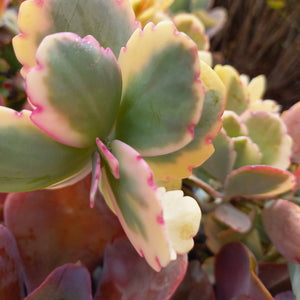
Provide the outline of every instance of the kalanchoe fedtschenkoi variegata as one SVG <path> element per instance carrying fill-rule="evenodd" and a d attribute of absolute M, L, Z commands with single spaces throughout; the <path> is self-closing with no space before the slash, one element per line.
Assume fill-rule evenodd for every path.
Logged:
<path fill-rule="evenodd" d="M 211 86 L 215 76 L 210 68 L 203 64 L 207 74 L 202 75 L 208 95 L 208 110 L 215 108 L 217 112 L 213 117 L 213 121 L 199 125 L 204 95 L 204 89 L 200 77 L 200 65 L 196 47 L 193 41 L 183 34 L 179 33 L 171 22 L 146 25 L 143 31 L 138 29 L 128 1 L 94 1 L 87 3 L 78 1 L 70 14 L 70 1 L 49 1 L 26 0 L 20 9 L 19 22 L 21 33 L 14 41 L 16 55 L 23 64 L 27 94 L 34 110 L 17 112 L 1 107 L 0 135 L 3 142 L 0 147 L 1 157 L 1 173 L 0 190 L 6 192 L 14 192 L 61 186 L 80 179 L 91 169 L 90 162 L 93 156 L 93 179 L 91 193 L 92 200 L 99 186 L 109 206 L 117 215 L 124 229 L 135 248 L 156 271 L 167 265 L 177 252 L 182 253 L 177 237 L 177 250 L 172 247 L 172 238 L 167 231 L 175 225 L 168 225 L 161 201 L 169 192 L 158 191 L 153 178 L 153 174 L 147 162 L 154 165 L 154 177 L 158 173 L 159 165 L 155 158 L 162 161 L 160 179 L 185 177 L 193 167 L 202 163 L 213 151 L 211 140 L 220 128 L 220 117 L 223 111 L 222 92 L 214 91 Z M 183 248 L 186 252 L 192 245 L 192 238 L 196 233 L 201 217 L 199 206 L 183 200 L 180 204 L 187 209 L 191 206 L 194 211 L 194 226 L 178 225 L 187 230 L 184 238 L 189 246 Z M 107 22 L 101 27 L 98 18 L 92 11 L 100 11 Z M 203 148 L 204 152 L 196 159 L 195 151 Z M 88 15 L 76 13 L 84 7 L 88 11 Z M 184 196 L 178 192 L 173 192 L 177 201 Z M 191 159 L 184 163 L 182 157 L 193 154 Z M 181 163 L 173 173 L 173 164 L 179 160 Z M 194 130 L 200 134 L 194 140 Z M 116 59 L 120 49 L 120 57 Z"/>

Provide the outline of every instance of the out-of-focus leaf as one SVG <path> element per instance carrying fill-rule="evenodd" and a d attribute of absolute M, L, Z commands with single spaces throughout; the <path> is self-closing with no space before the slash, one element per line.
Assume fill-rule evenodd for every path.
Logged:
<path fill-rule="evenodd" d="M 178 256 L 177 260 L 173 261 L 159 272 L 154 271 L 145 261 L 144 259 L 140 258 L 127 239 L 124 237 L 115 240 L 112 244 L 107 246 L 104 258 L 104 266 L 101 281 L 95 296 L 94 300 L 114 300 L 118 299 L 129 300 L 152 299 L 160 300 L 169 299 L 176 289 L 184 277 L 187 267 L 187 255 Z"/>
<path fill-rule="evenodd" d="M 268 6 L 272 9 L 281 9 L 285 7 L 286 5 L 286 1 L 284 0 L 267 0 L 267 2 Z"/>
<path fill-rule="evenodd" d="M 201 167 L 207 172 L 215 178 L 222 182 L 224 182 L 228 174 L 232 171 L 235 161 L 236 157 L 236 153 L 234 149 L 234 144 L 232 139 L 227 136 L 225 130 L 222 129 L 218 136 L 213 140 L 213 144 L 215 148 L 215 152 L 213 154 Z"/>
<path fill-rule="evenodd" d="M 52 271 L 49 275 L 39 287 L 27 296 L 24 300 L 44 300 L 48 299 L 55 300 L 93 300 L 92 295 L 90 275 L 87 269 L 79 264 L 66 264 L 59 267 Z"/>
<path fill-rule="evenodd" d="M 230 173 L 226 180 L 224 188 L 225 192 L 225 196 L 227 199 L 240 196 L 254 199 L 255 198 L 262 198 L 266 199 L 275 197 L 290 190 L 292 190 L 295 185 L 295 179 L 294 175 L 287 171 L 271 167 L 259 165 L 257 166 L 245 166 L 235 170 Z"/>
<path fill-rule="evenodd" d="M 24 294 L 23 289 L 23 280 L 22 265 L 16 242 L 12 234 L 7 228 L 0 224 L 0 299 L 6 300 L 21 300 Z"/>
<path fill-rule="evenodd" d="M 95 138 L 105 139 L 109 135 L 116 118 L 121 98 L 121 72 L 114 56 L 110 49 L 103 49 L 92 36 L 87 36 L 82 39 L 77 35 L 72 33 L 58 33 L 47 36 L 40 45 L 36 53 L 37 67 L 30 69 L 26 76 L 26 86 L 28 97 L 35 108 L 32 113 L 31 120 L 46 133 L 56 140 L 67 145 L 80 148 L 95 146 Z"/>
<path fill-rule="evenodd" d="M 300 266 L 297 262 L 297 264 L 290 262 L 288 264 L 288 268 L 291 281 L 293 293 L 294 293 L 296 300 L 298 300 L 300 297 L 300 284 L 299 286 L 300 278 Z"/>
<path fill-rule="evenodd" d="M 111 152 L 119 162 L 119 179 L 116 179 L 110 171 L 105 162 L 105 168 L 102 168 L 102 184 L 105 188 L 105 195 L 106 201 L 111 204 L 117 215 L 126 234 L 136 250 L 149 264 L 154 269 L 158 271 L 169 263 L 173 253 L 169 239 L 165 222 L 163 218 L 163 209 L 160 195 L 153 180 L 153 173 L 145 161 L 141 158 L 140 154 L 128 145 L 115 139 L 111 144 Z"/>
<path fill-rule="evenodd" d="M 264 209 L 262 215 L 263 224 L 266 232 L 270 239 L 281 254 L 290 261 L 294 263 L 300 263 L 300 225 L 299 221 L 300 215 L 300 207 L 296 204 L 287 200 L 278 199 L 280 200 L 276 200 Z"/>
<path fill-rule="evenodd" d="M 248 129 L 248 134 L 252 141 L 257 144 L 262 154 L 262 163 L 270 166 L 282 169 L 287 169 L 290 164 L 290 160 L 292 144 L 292 139 L 287 133 L 287 129 L 284 123 L 278 115 L 265 111 L 259 111 L 255 112 L 248 110 L 241 117 L 242 120 L 246 125 Z"/>
<path fill-rule="evenodd" d="M 225 88 L 222 82 L 212 68 L 202 61 L 200 61 L 200 65 L 201 69 L 200 78 L 204 85 L 206 90 L 202 114 L 199 123 L 196 125 L 194 133 L 194 139 L 187 145 L 181 149 L 173 153 L 155 157 L 147 157 L 146 160 L 150 166 L 154 173 L 155 177 L 163 180 L 167 180 L 171 178 L 185 178 L 191 175 L 193 168 L 197 167 L 210 157 L 214 151 L 214 148 L 212 144 L 212 139 L 217 136 L 222 126 L 221 117 L 223 113 L 225 105 Z"/>
<path fill-rule="evenodd" d="M 1 142 L 0 147 L 0 192 L 20 192 L 44 188 L 74 175 L 87 166 L 91 158 L 92 151 L 88 149 L 80 149 L 67 146 L 57 142 L 47 135 L 33 124 L 30 119 L 30 111 L 25 110 L 19 113 L 5 107 L 0 107 L 0 138 Z"/>
<path fill-rule="evenodd" d="M 115 138 L 123 141 L 135 149 L 143 156 L 153 156 L 167 154 L 178 150 L 190 142 L 194 136 L 194 128 L 199 121 L 201 114 L 204 97 L 204 89 L 200 79 L 200 68 L 196 44 L 182 33 L 177 32 L 176 28 L 172 22 L 162 22 L 155 26 L 151 23 L 147 24 L 143 31 L 137 30 L 131 37 L 126 46 L 121 52 L 118 60 L 122 71 L 123 93 L 115 130 Z"/>
<path fill-rule="evenodd" d="M 270 300 L 274 299 L 258 278 L 256 274 L 256 262 L 254 257 L 250 251 L 241 243 L 235 242 L 225 245 L 217 255 L 215 263 L 216 289 L 216 295 L 218 300 L 229 300 L 239 296 L 246 296 L 251 299 L 264 300 Z"/>
<path fill-rule="evenodd" d="M 217 73 L 223 82 L 225 86 L 227 91 L 227 95 L 226 110 L 231 110 L 239 115 L 247 109 L 248 105 L 247 97 L 245 88 L 242 84 L 238 72 L 234 68 L 228 65 L 222 66 L 218 64 L 215 68 L 216 73 Z"/>
<path fill-rule="evenodd" d="M 174 300 L 180 300 L 187 299 L 191 300 L 195 299 L 208 300 L 216 300 L 212 284 L 210 282 L 207 275 L 201 266 L 200 261 L 194 260 L 189 262 L 187 271 L 183 280 L 174 294 L 171 299 Z"/>
<path fill-rule="evenodd" d="M 242 122 L 239 116 L 233 111 L 226 110 L 223 115 L 222 118 L 223 123 L 223 127 L 226 132 L 227 135 L 232 138 L 233 137 L 246 136 L 248 132 L 247 128 Z"/>
<path fill-rule="evenodd" d="M 265 92 L 266 88 L 266 79 L 265 75 L 260 75 L 253 78 L 252 79 L 249 83 L 248 85 L 249 99 L 252 103 L 254 101 L 263 99 L 263 96 Z"/>
<path fill-rule="evenodd" d="M 269 262 L 267 263 L 260 263 L 259 266 L 258 275 L 260 279 L 265 286 L 272 294 L 273 295 L 277 295 L 277 294 L 291 289 L 291 284 L 289 276 L 287 263 L 279 263 Z"/>
<path fill-rule="evenodd" d="M 44 190 L 26 193 L 14 194 L 10 194 L 5 203 L 5 208 L 4 215 L 6 224 L 13 233 L 16 238 L 27 277 L 26 286 L 30 292 L 38 286 L 54 268 L 68 262 L 77 262 L 79 259 L 91 272 L 103 258 L 105 245 L 116 236 L 123 233 L 120 225 L 117 219 L 110 211 L 98 193 L 95 201 L 95 205 L 92 210 L 89 206 L 89 197 L 91 177 L 90 176 L 76 184 L 62 189 L 50 190 Z"/>
<path fill-rule="evenodd" d="M 140 25 L 136 23 L 134 13 L 130 4 L 129 0 L 110 0 L 112 1 L 102 0 L 79 1 L 59 0 L 45 0 L 41 1 L 37 0 L 28 0 L 23 2 L 19 10 L 18 23 L 20 28 L 21 34 L 14 38 L 13 42 L 15 51 L 17 57 L 24 67 L 23 74 L 31 67 L 36 65 L 35 56 L 36 51 L 40 43 L 44 37 L 50 34 L 58 32 L 73 32 L 82 37 L 88 35 L 93 35 L 104 48 L 109 47 L 117 57 L 122 46 L 124 46 L 133 32 Z"/>
<path fill-rule="evenodd" d="M 3 221 L 3 217 L 4 203 L 7 196 L 7 193 L 0 193 L 0 223 L 4 222 Z"/>
<path fill-rule="evenodd" d="M 300 162 L 300 141 L 299 137 L 300 127 L 300 101 L 295 104 L 288 110 L 282 113 L 282 119 L 286 125 L 289 134 L 292 138 L 293 140 L 292 151 L 292 155 L 291 159 L 295 162 L 299 164 Z"/>
<path fill-rule="evenodd" d="M 283 292 L 279 294 L 277 294 L 274 298 L 274 300 L 297 300 L 294 295 L 292 291 L 285 291 L 287 292 Z"/>

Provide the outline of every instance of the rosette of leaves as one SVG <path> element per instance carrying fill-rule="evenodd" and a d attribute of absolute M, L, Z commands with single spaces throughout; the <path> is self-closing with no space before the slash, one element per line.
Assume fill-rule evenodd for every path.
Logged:
<path fill-rule="evenodd" d="M 182 229 L 190 228 L 181 238 L 182 244 L 172 240 L 174 224 L 170 225 L 176 214 L 165 212 L 162 201 L 169 198 L 169 192 L 158 190 L 154 180 L 181 179 L 190 175 L 193 167 L 198 166 L 209 157 L 214 150 L 211 139 L 217 135 L 221 125 L 220 117 L 224 109 L 223 96 L 218 90 L 222 84 L 213 70 L 204 63 L 200 64 L 195 43 L 185 35 L 178 32 L 173 23 L 165 22 L 156 25 L 148 24 L 140 30 L 129 1 L 77 1 L 75 6 L 69 1 L 41 0 L 26 0 L 20 7 L 18 22 L 21 34 L 13 40 L 16 56 L 23 65 L 22 73 L 25 78 L 27 95 L 33 110 L 17 112 L 4 107 L 0 108 L 1 162 L 0 192 L 18 192 L 49 188 L 56 188 L 71 184 L 83 178 L 92 170 L 93 176 L 90 197 L 92 204 L 99 188 L 111 210 L 118 216 L 124 230 L 138 253 L 145 258 L 152 268 L 158 271 L 176 257 L 185 243 L 189 245 L 198 228 L 201 215 L 198 205 L 193 201 L 185 200 L 180 190 L 174 194 L 183 212 L 191 207 L 195 217 L 180 225 Z M 204 101 L 212 116 L 200 117 Z M 167 205 L 167 211 L 172 212 L 172 205 Z"/>
<path fill-rule="evenodd" d="M 269 245 L 269 241 L 263 229 L 261 222 L 261 213 L 266 199 L 275 199 L 287 193 L 292 192 L 295 186 L 295 175 L 287 169 L 291 166 L 292 138 L 288 133 L 287 128 L 274 106 L 265 103 L 261 100 L 263 88 L 262 78 L 258 78 L 247 85 L 243 84 L 237 71 L 229 66 L 216 66 L 215 70 L 226 87 L 227 98 L 226 109 L 222 117 L 223 127 L 218 136 L 213 141 L 215 152 L 204 164 L 194 170 L 193 180 L 214 199 L 220 199 L 221 204 L 213 203 L 211 208 L 205 201 L 208 210 L 214 208 L 204 219 L 204 230 L 207 236 L 207 245 L 215 254 L 225 244 L 232 241 L 242 241 L 247 244 L 259 260 L 264 256 L 272 255 L 272 247 L 267 251 L 263 247 L 264 242 Z M 252 104 L 256 101 L 260 102 L 259 108 L 266 108 L 266 110 L 253 109 Z M 199 194 L 204 200 L 208 194 Z"/>

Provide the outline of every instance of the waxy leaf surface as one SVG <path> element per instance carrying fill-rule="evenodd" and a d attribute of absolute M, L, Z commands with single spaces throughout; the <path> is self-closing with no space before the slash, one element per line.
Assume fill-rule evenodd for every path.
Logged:
<path fill-rule="evenodd" d="M 21 300 L 21 296 L 23 295 L 23 282 L 22 265 L 16 242 L 12 234 L 7 228 L 0 224 L 0 299 Z"/>
<path fill-rule="evenodd" d="M 87 149 L 79 149 L 71 147 L 58 143 L 34 125 L 30 119 L 31 111 L 23 111 L 19 113 L 15 111 L 4 107 L 0 107 L 0 171 L 1 175 L 0 180 L 0 192 L 20 192 L 44 188 L 69 177 L 77 173 L 89 163 L 91 156 L 91 151 Z"/>
<path fill-rule="evenodd" d="M 115 120 L 121 98 L 121 74 L 113 53 L 108 49 L 104 50 L 93 37 L 87 36 L 82 39 L 77 35 L 72 33 L 57 33 L 46 37 L 41 43 L 36 55 L 38 66 L 32 69 L 27 73 L 26 82 L 27 94 L 32 104 L 36 107 L 31 116 L 32 121 L 45 132 L 58 141 L 69 146 L 82 148 L 94 145 L 96 137 L 102 139 L 106 138 L 111 130 Z"/>
<path fill-rule="evenodd" d="M 235 242 L 235 243 L 226 244 L 216 256 L 215 267 L 216 293 L 217 299 L 228 300 L 237 299 L 233 297 L 245 296 L 251 299 L 268 300 L 274 299 L 258 278 L 255 271 L 256 263 L 254 256 L 252 254 L 243 244 Z M 243 297 L 239 299 L 248 299 Z"/>
<path fill-rule="evenodd" d="M 56 300 L 93 300 L 92 293 L 90 275 L 87 269 L 79 264 L 66 264 L 57 268 L 52 272 L 49 275 L 41 285 L 34 291 L 27 296 L 24 300 L 43 300 L 47 299 Z"/>
<path fill-rule="evenodd" d="M 122 46 L 124 46 L 133 32 L 140 25 L 135 21 L 135 17 L 131 6 L 129 0 L 113 0 L 109 1 L 105 0 L 74 1 L 64 0 L 27 0 L 22 3 L 18 18 L 18 23 L 21 34 L 15 38 L 13 42 L 16 55 L 19 60 L 24 66 L 23 74 L 31 67 L 36 66 L 35 55 L 36 51 L 40 43 L 44 37 L 50 34 L 58 32 L 73 32 L 82 37 L 88 35 L 93 35 L 103 47 L 109 47 L 117 57 Z"/>
<path fill-rule="evenodd" d="M 292 189 L 295 185 L 295 177 L 290 172 L 284 171 L 280 169 L 264 166 L 259 165 L 257 166 L 245 166 L 235 170 L 230 173 L 226 180 L 224 188 L 225 190 L 225 197 L 229 198 L 232 197 L 237 197 L 241 196 L 249 198 L 270 198 L 275 197 Z"/>
<path fill-rule="evenodd" d="M 112 244 L 108 245 L 105 252 L 103 272 L 99 287 L 96 293 L 94 300 L 100 300 L 104 299 L 108 300 L 123 299 L 133 300 L 146 299 L 169 299 L 179 285 L 185 274 L 187 266 L 187 255 L 182 255 L 178 256 L 177 260 L 173 261 L 159 272 L 154 271 L 136 252 L 126 237 L 115 239 Z"/>
<path fill-rule="evenodd" d="M 247 128 L 242 122 L 239 116 L 233 111 L 226 110 L 223 115 L 222 118 L 223 123 L 223 127 L 226 132 L 226 134 L 230 137 L 246 136 L 248 132 L 247 129 Z"/>
<path fill-rule="evenodd" d="M 89 203 L 89 194 L 90 190 L 91 176 L 73 185 L 65 188 L 53 190 L 42 190 L 28 193 L 10 194 L 5 204 L 5 222 L 16 238 L 17 242 L 24 265 L 24 269 L 27 276 L 26 286 L 29 292 L 37 288 L 50 272 L 57 267 L 65 263 L 71 262 L 76 263 L 79 259 L 91 272 L 103 258 L 105 248 L 107 243 L 111 241 L 114 237 L 123 233 L 120 225 L 116 217 L 112 214 L 99 194 L 96 194 L 94 209 L 90 208 Z"/>
<path fill-rule="evenodd" d="M 185 35 L 177 31 L 172 22 L 162 22 L 155 26 L 151 23 L 147 24 L 143 31 L 136 30 L 129 40 L 126 46 L 121 52 L 118 60 L 122 71 L 123 89 L 122 100 L 116 124 L 115 138 L 123 141 L 137 150 L 143 156 L 153 156 L 166 154 L 180 149 L 192 140 L 194 136 L 194 128 L 199 121 L 204 97 L 204 89 L 199 77 L 200 69 L 196 45 Z"/>
<path fill-rule="evenodd" d="M 164 180 L 171 178 L 185 178 L 190 176 L 193 168 L 197 167 L 210 157 L 214 150 L 211 140 L 218 134 L 222 126 L 221 116 L 224 110 L 225 104 L 225 87 L 217 75 L 207 64 L 200 60 L 201 71 L 200 78 L 204 85 L 206 90 L 201 118 L 194 130 L 194 139 L 187 145 L 178 151 L 165 155 L 154 157 L 149 157 L 145 158 L 147 162 L 150 166 L 154 173 L 155 177 Z"/>
<path fill-rule="evenodd" d="M 145 257 L 146 260 L 152 268 L 158 271 L 169 263 L 171 256 L 171 249 L 163 216 L 163 211 L 161 201 L 156 186 L 153 181 L 153 173 L 147 164 L 135 150 L 126 144 L 115 139 L 111 144 L 112 153 L 119 162 L 119 172 L 120 178 L 116 179 L 110 171 L 107 165 L 102 170 L 102 183 L 105 187 L 105 193 L 106 201 L 111 204 L 119 219 L 123 228 L 132 244 L 140 255 Z"/>

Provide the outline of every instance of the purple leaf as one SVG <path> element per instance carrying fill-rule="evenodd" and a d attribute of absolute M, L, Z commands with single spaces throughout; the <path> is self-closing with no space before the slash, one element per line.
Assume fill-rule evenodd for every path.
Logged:
<path fill-rule="evenodd" d="M 15 239 L 11 233 L 7 228 L 0 224 L 0 299 L 7 300 L 20 300 L 23 293 L 22 286 L 22 268 L 20 258 Z"/>
<path fill-rule="evenodd" d="M 255 259 L 251 252 L 241 243 L 234 242 L 224 246 L 216 256 L 215 267 L 216 293 L 218 300 L 230 300 L 235 297 L 242 296 L 246 296 L 258 300 L 271 300 L 273 299 L 271 295 L 258 278 L 255 271 L 256 267 Z M 249 299 L 244 297 L 243 297 L 239 299 Z"/>
<path fill-rule="evenodd" d="M 89 205 L 89 192 L 91 179 L 89 175 L 88 177 L 74 185 L 65 188 L 53 190 L 43 190 L 25 193 L 10 194 L 5 204 L 4 213 L 5 222 L 16 238 L 22 260 L 27 278 L 26 282 L 29 293 L 38 286 L 54 268 L 69 262 L 76 262 L 79 260 L 91 271 L 96 267 L 103 257 L 106 244 L 115 236 L 123 232 L 116 218 L 107 207 L 102 198 L 97 194 L 95 201 L 95 206 L 92 210 Z"/>
<path fill-rule="evenodd" d="M 118 299 L 127 300 L 132 300 L 149 299 L 162 300 L 169 299 L 179 285 L 185 274 L 187 266 L 187 255 L 178 256 L 177 260 L 173 261 L 159 272 L 154 271 L 137 253 L 126 238 L 122 237 L 115 240 L 112 244 L 107 246 L 105 253 L 102 280 L 95 296 L 94 300 L 101 300 L 99 299 L 112 300 Z"/>
<path fill-rule="evenodd" d="M 79 264 L 66 264 L 62 266 L 55 269 L 45 280 L 39 287 L 25 298 L 25 300 L 43 300 L 47 299 L 56 300 L 92 300 L 91 282 L 90 277 L 88 270 Z"/>

